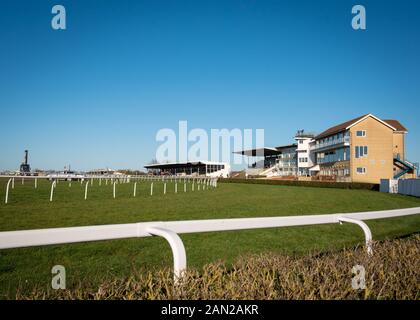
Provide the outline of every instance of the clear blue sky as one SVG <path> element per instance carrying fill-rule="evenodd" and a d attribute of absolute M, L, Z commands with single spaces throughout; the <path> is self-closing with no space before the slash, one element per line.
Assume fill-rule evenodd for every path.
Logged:
<path fill-rule="evenodd" d="M 420 1 L 282 1 L 252 0 L 102 1 L 59 0 L 53 1 L 0 1 L 0 169 L 17 169 L 22 159 L 24 149 L 29 149 L 32 168 L 61 169 L 68 163 L 80 170 L 101 167 L 140 169 L 153 158 L 158 144 L 154 137 L 160 128 L 177 128 L 178 120 L 187 120 L 190 128 L 264 128 L 266 145 L 273 146 L 291 142 L 296 129 L 317 131 L 366 113 L 372 113 L 382 118 L 398 118 L 409 130 L 406 143 L 408 160 L 420 161 Z M 354 31 L 351 27 L 351 9 L 354 4 L 364 4 L 367 11 L 367 31 Z M 67 12 L 67 31 L 54 31 L 51 27 L 51 7 L 56 4 L 65 5 Z"/>

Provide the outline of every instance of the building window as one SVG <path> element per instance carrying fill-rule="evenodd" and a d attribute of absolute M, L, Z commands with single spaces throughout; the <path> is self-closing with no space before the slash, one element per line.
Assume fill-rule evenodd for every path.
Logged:
<path fill-rule="evenodd" d="M 366 135 L 366 131 L 364 130 L 359 130 L 356 132 L 356 136 L 361 137 L 365 137 Z"/>
<path fill-rule="evenodd" d="M 357 158 L 366 157 L 368 154 L 368 146 L 356 146 L 355 149 L 355 157 Z"/>
<path fill-rule="evenodd" d="M 356 171 L 357 171 L 358 174 L 365 174 L 366 172 L 366 168 L 364 167 L 357 167 Z"/>
<path fill-rule="evenodd" d="M 303 140 L 299 140 L 299 144 L 303 144 Z"/>

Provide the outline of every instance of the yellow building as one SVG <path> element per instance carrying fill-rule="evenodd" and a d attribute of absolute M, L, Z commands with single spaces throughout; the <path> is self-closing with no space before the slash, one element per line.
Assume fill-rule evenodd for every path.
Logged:
<path fill-rule="evenodd" d="M 381 179 L 415 178 L 416 166 L 405 159 L 405 152 L 404 141 L 407 130 L 398 120 L 381 120 L 370 113 L 335 126 L 328 129 L 315 137 L 311 144 L 310 149 L 313 154 L 316 165 L 312 171 L 322 178 L 340 181 L 379 183 Z"/>

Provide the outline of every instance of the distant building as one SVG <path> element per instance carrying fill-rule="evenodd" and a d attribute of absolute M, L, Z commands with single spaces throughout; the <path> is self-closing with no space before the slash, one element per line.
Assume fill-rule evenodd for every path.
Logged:
<path fill-rule="evenodd" d="M 86 172 L 86 174 L 91 175 L 121 175 L 123 174 L 117 171 L 112 169 L 107 168 L 105 169 L 96 169 Z"/>
<path fill-rule="evenodd" d="M 289 177 L 298 179 L 302 177 L 309 177 L 314 180 L 323 180 L 357 182 L 366 182 L 379 183 L 380 179 L 416 178 L 419 164 L 408 161 L 405 156 L 405 135 L 408 131 L 398 120 L 382 120 L 371 114 L 367 114 L 329 128 L 318 135 L 306 133 L 302 130 L 295 135 L 296 145 L 240 151 L 236 152 L 248 156 L 254 156 L 264 151 L 264 160 L 254 164 L 246 170 L 252 174 L 270 177 Z M 273 165 L 273 156 L 276 160 Z"/>
<path fill-rule="evenodd" d="M 229 177 L 231 172 L 230 165 L 226 163 L 215 162 L 209 161 L 193 161 L 191 162 L 178 162 L 155 164 L 151 164 L 144 166 L 148 171 L 150 173 L 160 175 L 172 175 L 183 176 L 187 175 L 192 176 L 220 177 Z"/>

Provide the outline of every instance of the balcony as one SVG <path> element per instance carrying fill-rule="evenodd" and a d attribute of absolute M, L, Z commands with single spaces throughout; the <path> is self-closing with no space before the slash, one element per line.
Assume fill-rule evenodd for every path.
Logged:
<path fill-rule="evenodd" d="M 348 146 L 350 145 L 350 138 L 349 136 L 345 136 L 340 138 L 321 143 L 314 144 L 310 146 L 310 150 L 318 152 L 322 151 L 326 151 L 330 149 L 334 149 L 339 147 Z"/>

